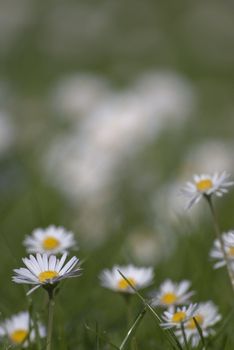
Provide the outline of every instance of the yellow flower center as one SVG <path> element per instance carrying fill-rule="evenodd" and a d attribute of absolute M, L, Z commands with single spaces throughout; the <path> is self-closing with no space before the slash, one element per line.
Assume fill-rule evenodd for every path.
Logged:
<path fill-rule="evenodd" d="M 164 305 L 165 304 L 169 305 L 175 303 L 177 299 L 177 297 L 175 293 L 169 293 L 171 292 L 167 293 L 166 293 L 162 296 L 161 301 Z"/>
<path fill-rule="evenodd" d="M 228 251 L 228 255 L 232 257 L 234 257 L 234 247 L 230 247 Z"/>
<path fill-rule="evenodd" d="M 49 271 L 44 271 L 39 274 L 38 277 L 39 281 L 42 283 L 47 281 L 48 280 L 54 279 L 54 278 L 58 276 L 58 273 L 56 271 L 52 271 L 48 270 Z"/>
<path fill-rule="evenodd" d="M 209 179 L 206 179 L 202 180 L 196 183 L 197 190 L 201 192 L 206 191 L 212 188 L 213 186 L 213 182 Z"/>
<path fill-rule="evenodd" d="M 15 330 L 11 335 L 10 333 L 10 338 L 13 343 L 19 344 L 23 343 L 26 338 L 28 335 L 28 331 L 24 329 L 17 329 L 19 330 Z"/>
<path fill-rule="evenodd" d="M 119 280 L 118 283 L 118 288 L 122 290 L 124 290 L 128 288 L 131 288 L 128 282 L 123 278 Z M 131 284 L 131 285 L 135 287 L 136 285 L 136 281 L 135 279 L 130 277 L 129 279 L 129 277 L 127 278 L 128 280 Z"/>
<path fill-rule="evenodd" d="M 172 318 L 172 322 L 178 323 L 182 322 L 185 318 L 186 317 L 186 313 L 182 311 L 179 311 L 175 313 L 174 314 Z"/>
<path fill-rule="evenodd" d="M 196 328 L 197 328 L 196 324 L 193 318 L 191 319 L 190 319 L 186 325 L 187 328 L 192 330 Z M 202 324 L 204 320 L 203 316 L 198 314 L 199 315 L 197 315 L 194 317 L 199 325 L 203 325 Z"/>
<path fill-rule="evenodd" d="M 45 238 L 42 244 L 44 249 L 47 250 L 51 250 L 57 248 L 60 244 L 59 240 L 54 237 L 50 236 L 49 236 Z"/>

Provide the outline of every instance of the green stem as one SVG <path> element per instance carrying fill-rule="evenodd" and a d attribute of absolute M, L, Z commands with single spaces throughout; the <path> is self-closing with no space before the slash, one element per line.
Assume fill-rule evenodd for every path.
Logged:
<path fill-rule="evenodd" d="M 126 310 L 127 316 L 127 329 L 129 329 L 132 325 L 132 307 L 131 303 L 132 299 L 132 295 L 131 294 L 127 294 L 125 295 L 124 295 L 126 303 L 126 307 L 127 311 Z M 134 336 L 130 341 L 130 346 L 131 350 L 134 350 L 135 346 L 134 347 L 134 342 L 136 342 L 136 338 Z"/>
<path fill-rule="evenodd" d="M 55 306 L 54 295 L 54 289 L 52 288 L 47 290 L 48 292 L 49 301 L 48 306 L 48 318 L 47 335 L 46 346 L 46 350 L 51 350 L 51 343 L 53 326 L 54 304 Z"/>
<path fill-rule="evenodd" d="M 146 313 L 146 307 L 144 307 L 144 308 L 139 314 L 135 320 L 133 324 L 129 330 L 128 331 L 124 339 L 119 348 L 119 350 L 121 350 L 125 349 L 125 348 L 131 339 L 131 338 L 136 331 L 136 330 L 143 318 Z M 135 347 L 137 348 L 137 344 Z"/>
<path fill-rule="evenodd" d="M 181 329 L 183 337 L 186 350 L 189 350 L 189 347 L 185 331 L 184 326 L 184 325 L 181 321 Z"/>
<path fill-rule="evenodd" d="M 234 273 L 231 267 L 231 263 L 229 258 L 226 252 L 225 247 L 224 241 L 222 235 L 219 224 L 216 212 L 212 201 L 211 196 L 205 196 L 205 197 L 207 200 L 212 216 L 215 233 L 218 240 L 219 241 L 223 256 L 226 264 L 229 277 L 233 291 L 234 293 Z"/>
<path fill-rule="evenodd" d="M 132 314 L 131 299 L 131 295 L 128 295 L 127 299 L 126 297 L 127 311 L 127 327 L 130 327 L 132 323 Z"/>

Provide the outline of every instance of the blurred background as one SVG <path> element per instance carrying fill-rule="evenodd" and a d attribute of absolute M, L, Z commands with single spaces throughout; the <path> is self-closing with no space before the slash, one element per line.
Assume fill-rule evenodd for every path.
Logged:
<path fill-rule="evenodd" d="M 85 259 L 83 280 L 74 281 L 71 289 L 67 283 L 60 295 L 62 306 L 57 316 L 58 324 L 64 325 L 71 350 L 75 346 L 69 336 L 74 330 L 74 321 L 96 320 L 116 338 L 121 337 L 123 306 L 120 299 L 116 298 L 119 308 L 110 311 L 114 296 L 100 288 L 97 276 L 102 268 L 118 264 L 155 265 L 155 287 L 167 277 L 177 280 L 185 278 L 192 280 L 199 300 L 213 299 L 225 314 L 230 307 L 231 296 L 225 271 L 214 272 L 208 254 L 214 237 L 208 210 L 201 204 L 188 212 L 184 211 L 184 200 L 177 195 L 181 187 L 195 173 L 227 170 L 234 176 L 233 139 L 234 117 L 234 25 L 234 5 L 232 1 L 166 1 L 62 0 L 42 2 L 37 0 L 1 0 L 0 5 L 0 221 L 1 256 L 0 271 L 3 280 L 0 306 L 4 316 L 21 310 L 28 305 L 23 288 L 12 284 L 10 276 L 25 254 L 21 240 L 36 227 L 46 227 L 51 224 L 62 225 L 75 232 L 80 249 L 77 255 Z M 230 194 L 218 202 L 221 225 L 224 230 L 233 229 L 233 215 L 234 193 Z M 220 282 L 224 286 L 225 304 L 219 290 Z M 157 349 L 153 337 L 147 347 Z M 80 341 L 80 350 L 86 346 Z M 148 320 L 147 331 L 151 324 Z"/>

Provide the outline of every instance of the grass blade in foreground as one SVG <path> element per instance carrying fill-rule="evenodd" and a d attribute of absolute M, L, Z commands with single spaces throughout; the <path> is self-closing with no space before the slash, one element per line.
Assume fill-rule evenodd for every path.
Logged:
<path fill-rule="evenodd" d="M 145 306 L 152 314 L 157 321 L 157 323 L 160 327 L 160 323 L 163 321 L 161 319 L 155 311 L 151 306 L 137 290 L 125 276 L 118 270 L 118 271 L 120 274 L 126 281 L 129 285 L 135 292 L 135 293 L 143 303 Z M 168 341 L 174 350 L 175 349 L 183 350 L 183 349 L 177 338 L 173 332 L 173 331 L 169 329 L 170 330 L 164 330 L 164 334 L 165 334 Z"/>
<path fill-rule="evenodd" d="M 193 320 L 195 324 L 198 331 L 199 335 L 201 339 L 202 347 L 202 349 L 206 350 L 206 345 L 202 330 L 199 324 L 196 319 L 196 317 L 193 317 Z"/>
<path fill-rule="evenodd" d="M 119 348 L 119 350 L 123 350 L 125 347 L 129 342 L 132 338 L 135 333 L 137 328 L 142 320 L 146 312 L 146 306 L 139 314 L 136 319 L 132 326 L 129 330 L 126 336 L 121 344 Z"/>

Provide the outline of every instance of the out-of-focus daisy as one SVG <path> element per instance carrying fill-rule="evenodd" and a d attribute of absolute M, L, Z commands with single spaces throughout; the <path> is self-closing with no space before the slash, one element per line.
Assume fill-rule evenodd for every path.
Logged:
<path fill-rule="evenodd" d="M 103 77 L 99 77 L 94 75 L 81 73 L 78 72 L 69 76 L 62 77 L 62 79 L 60 80 L 52 93 L 52 104 L 56 112 L 56 114 L 70 119 L 74 121 L 79 121 L 80 118 L 85 116 L 90 113 L 98 107 L 100 103 L 107 99 L 109 96 L 111 89 L 109 82 L 104 79 Z"/>
<path fill-rule="evenodd" d="M 185 333 L 187 340 L 191 342 L 192 347 L 196 347 L 199 343 L 201 339 L 195 322 L 193 318 L 195 318 L 200 327 L 202 331 L 203 337 L 207 337 L 211 335 L 215 334 L 215 332 L 212 328 L 217 322 L 221 320 L 221 316 L 218 312 L 216 305 L 211 301 L 207 301 L 209 302 L 199 303 L 195 312 L 192 318 L 186 322 L 185 321 L 184 327 Z M 183 336 L 181 330 L 177 330 L 176 334 L 180 339 L 183 343 Z"/>
<path fill-rule="evenodd" d="M 187 321 L 192 318 L 196 310 L 197 306 L 197 304 L 191 304 L 187 307 L 188 306 L 177 307 L 175 311 L 174 308 L 169 308 L 169 310 L 165 311 L 164 312 L 162 316 L 163 321 L 160 325 L 164 328 L 166 329 L 176 327 L 180 327 L 181 323 L 183 323 Z"/>
<path fill-rule="evenodd" d="M 57 227 L 52 225 L 44 229 L 40 228 L 34 230 L 31 236 L 26 237 L 23 243 L 26 247 L 28 253 L 43 253 L 52 254 L 63 253 L 67 252 L 69 248 L 75 248 L 76 244 L 73 233 L 69 231 L 62 227 Z"/>
<path fill-rule="evenodd" d="M 128 237 L 126 243 L 126 250 L 128 255 L 133 257 L 135 261 L 140 264 L 152 265 L 160 261 L 166 260 L 170 256 L 173 251 L 175 244 L 174 240 L 170 237 L 170 241 L 168 240 L 168 236 L 171 232 L 166 230 L 165 225 L 162 230 L 161 225 L 157 225 L 154 230 L 143 227 L 133 231 L 131 233 Z"/>
<path fill-rule="evenodd" d="M 119 271 L 124 275 L 136 290 L 141 289 L 146 287 L 151 284 L 154 276 L 153 268 L 151 267 L 143 268 L 145 267 L 136 267 L 132 265 L 124 266 L 119 266 L 115 265 L 111 270 L 105 269 L 101 272 L 100 276 L 101 285 L 114 291 L 125 293 L 132 293 L 133 295 L 134 291 L 125 279 L 120 275 Z"/>
<path fill-rule="evenodd" d="M 215 173 L 212 175 L 206 174 L 196 175 L 193 176 L 194 182 L 187 182 L 186 186 L 180 191 L 184 196 L 188 198 L 188 203 L 187 207 L 190 208 L 194 204 L 195 204 L 204 196 L 211 196 L 213 193 L 217 196 L 222 196 L 223 194 L 228 192 L 227 188 L 233 185 L 234 182 L 229 180 L 230 175 L 224 171 L 221 173 Z"/>
<path fill-rule="evenodd" d="M 202 172 L 207 173 L 222 172 L 225 168 L 227 172 L 232 173 L 234 165 L 233 160 L 232 153 L 233 145 L 225 140 L 223 139 L 207 139 L 207 138 L 203 141 L 201 140 L 196 144 L 189 147 L 182 166 L 182 173 L 190 174 L 193 173 L 198 173 Z"/>
<path fill-rule="evenodd" d="M 154 307 L 160 305 L 165 307 L 169 307 L 182 304 L 189 303 L 189 299 L 194 293 L 193 291 L 189 291 L 190 285 L 191 287 L 191 282 L 186 280 L 184 280 L 178 283 L 175 283 L 168 279 L 167 279 L 160 285 L 159 290 L 156 291 L 151 294 L 152 299 L 151 303 Z"/>
<path fill-rule="evenodd" d="M 0 326 L 0 331 L 1 337 L 5 336 L 9 338 L 10 342 L 14 345 L 23 345 L 23 347 L 27 347 L 29 338 L 30 342 L 34 342 L 36 337 L 36 333 L 34 327 L 33 329 L 33 324 L 30 320 L 29 314 L 26 310 L 25 312 L 21 312 L 4 321 Z M 39 323 L 37 324 L 39 336 L 44 338 L 46 334 L 45 327 Z"/>
<path fill-rule="evenodd" d="M 234 230 L 229 230 L 231 231 L 225 232 L 222 235 L 222 239 L 224 247 L 228 260 L 234 262 Z M 214 268 L 219 268 L 225 265 L 226 265 L 226 260 L 225 260 L 221 245 L 220 240 L 216 239 L 214 242 L 213 247 L 210 252 L 210 256 L 213 260 L 214 259 L 218 261 L 214 264 Z"/>
<path fill-rule="evenodd" d="M 62 280 L 67 278 L 80 276 L 81 272 L 81 268 L 78 266 L 79 259 L 74 256 L 64 265 L 67 255 L 65 252 L 62 256 L 61 259 L 57 259 L 54 255 L 41 254 L 37 253 L 36 256 L 30 255 L 29 258 L 24 258 L 22 259 L 27 268 L 14 269 L 15 275 L 12 280 L 17 283 L 29 284 L 36 285 L 26 294 L 29 294 L 41 286 L 48 287 L 56 284 Z"/>

